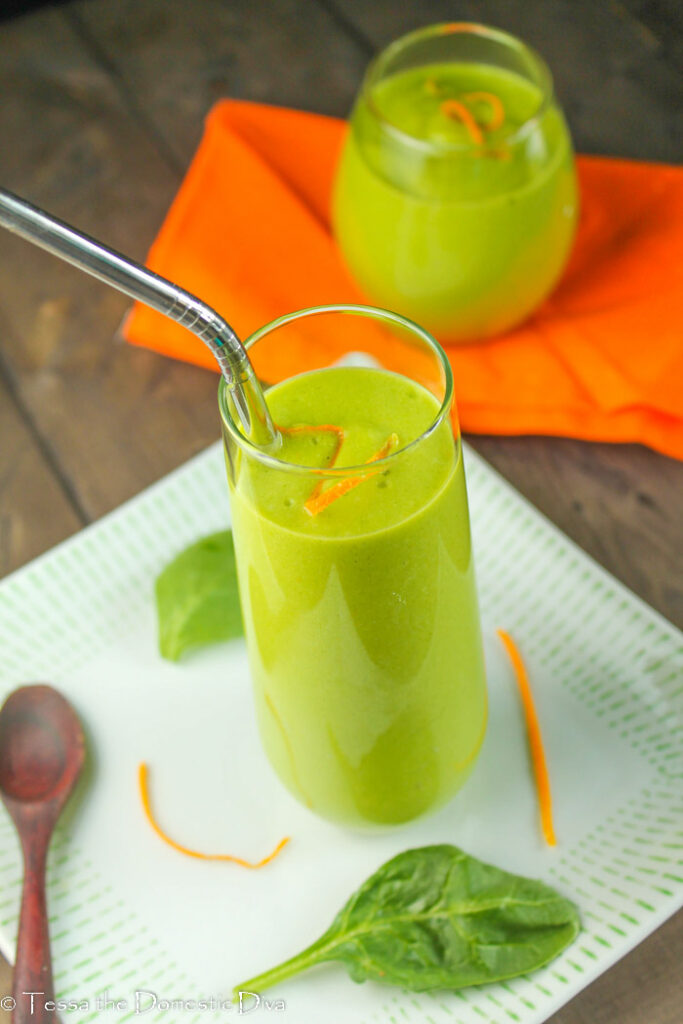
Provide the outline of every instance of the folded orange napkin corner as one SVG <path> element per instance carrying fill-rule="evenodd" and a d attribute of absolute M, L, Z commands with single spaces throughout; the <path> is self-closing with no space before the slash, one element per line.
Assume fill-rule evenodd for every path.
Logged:
<path fill-rule="evenodd" d="M 493 434 L 541 434 L 618 442 L 639 442 L 683 460 L 683 168 L 607 158 L 579 156 L 578 165 L 582 210 L 577 239 L 569 266 L 554 293 L 526 324 L 491 342 L 447 348 L 454 372 L 462 430 Z M 330 196 L 336 163 L 347 126 L 342 121 L 299 111 L 225 99 L 214 107 L 207 119 L 204 137 L 149 255 L 148 266 L 199 296 L 223 314 L 242 337 L 286 312 L 318 304 L 365 301 L 344 268 L 329 227 Z M 215 370 L 213 356 L 193 335 L 149 308 L 137 304 L 123 327 L 127 341 Z M 316 365 L 315 354 L 299 348 L 278 352 L 272 380 Z"/>

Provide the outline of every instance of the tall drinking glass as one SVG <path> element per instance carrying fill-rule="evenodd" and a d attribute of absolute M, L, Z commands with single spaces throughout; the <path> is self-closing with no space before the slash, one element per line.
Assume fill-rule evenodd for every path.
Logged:
<path fill-rule="evenodd" d="M 427 331 L 395 314 L 358 305 L 304 309 L 257 330 L 247 343 L 251 359 L 267 386 L 267 402 L 284 441 L 276 456 L 247 440 L 222 380 L 219 392 L 241 600 L 260 736 L 274 770 L 291 793 L 317 814 L 346 825 L 396 825 L 445 802 L 461 786 L 476 759 L 485 731 L 487 700 L 461 445 L 455 415 L 450 364 Z M 324 353 L 308 371 L 285 379 L 272 372 L 284 347 Z M 385 370 L 358 353 L 387 340 L 415 370 L 413 374 Z"/>
<path fill-rule="evenodd" d="M 551 291 L 568 258 L 577 218 L 577 195 L 571 139 L 554 94 L 551 74 L 541 57 L 521 41 L 504 32 L 474 24 L 458 23 L 433 26 L 410 34 L 390 45 L 369 67 L 351 118 L 350 129 L 337 173 L 333 210 L 334 230 L 348 267 L 370 300 L 413 318 L 446 342 L 476 341 L 509 329 L 526 318 Z"/>

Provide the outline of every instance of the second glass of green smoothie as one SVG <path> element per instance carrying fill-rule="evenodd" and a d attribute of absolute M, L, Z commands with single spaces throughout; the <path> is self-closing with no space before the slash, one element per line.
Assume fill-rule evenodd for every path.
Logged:
<path fill-rule="evenodd" d="M 433 26 L 410 34 L 390 45 L 369 67 L 358 98 L 338 170 L 333 205 L 334 230 L 347 265 L 369 299 L 414 319 L 447 343 L 477 341 L 503 332 L 524 320 L 552 290 L 566 263 L 577 219 L 577 195 L 571 139 L 554 95 L 551 74 L 541 57 L 513 35 L 481 25 L 458 23 Z"/>
<path fill-rule="evenodd" d="M 266 753 L 279 777 L 293 795 L 318 815 L 349 826 L 384 826 L 404 823 L 443 803 L 457 791 L 471 770 L 485 733 L 487 701 L 461 444 L 454 409 L 451 370 L 443 351 L 426 331 L 392 313 L 356 305 L 301 310 L 262 328 L 246 343 L 259 375 L 267 379 L 267 403 L 284 441 L 276 455 L 257 448 L 243 434 L 222 381 L 219 389 L 240 592 L 259 729 Z M 400 348 L 415 374 L 392 372 L 357 354 L 387 342 Z M 278 352 L 303 349 L 320 353 L 313 368 L 283 379 L 277 374 Z"/>

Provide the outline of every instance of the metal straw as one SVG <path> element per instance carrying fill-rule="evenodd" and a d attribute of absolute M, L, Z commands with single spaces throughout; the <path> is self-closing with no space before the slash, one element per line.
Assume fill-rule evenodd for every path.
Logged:
<path fill-rule="evenodd" d="M 243 345 L 229 324 L 208 305 L 190 293 L 132 260 L 118 253 L 10 192 L 0 188 L 0 225 L 67 261 L 131 297 L 153 308 L 190 330 L 211 350 L 230 391 L 243 428 L 251 441 L 264 447 L 271 447 L 280 440 L 271 420 L 262 390 Z"/>

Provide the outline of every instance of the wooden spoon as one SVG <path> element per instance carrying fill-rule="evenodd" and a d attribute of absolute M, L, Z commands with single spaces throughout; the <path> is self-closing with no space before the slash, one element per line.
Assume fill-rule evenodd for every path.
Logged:
<path fill-rule="evenodd" d="M 15 1003 L 12 1024 L 55 1024 L 54 1004 L 46 1008 L 54 997 L 45 890 L 45 874 L 47 853 L 54 826 L 78 778 L 85 757 L 85 743 L 79 720 L 68 702 L 49 685 L 38 684 L 19 688 L 9 696 L 0 711 L 0 795 L 14 822 L 21 842 L 24 862 L 24 878 L 13 987 Z M 25 993 L 41 993 L 32 998 Z"/>

